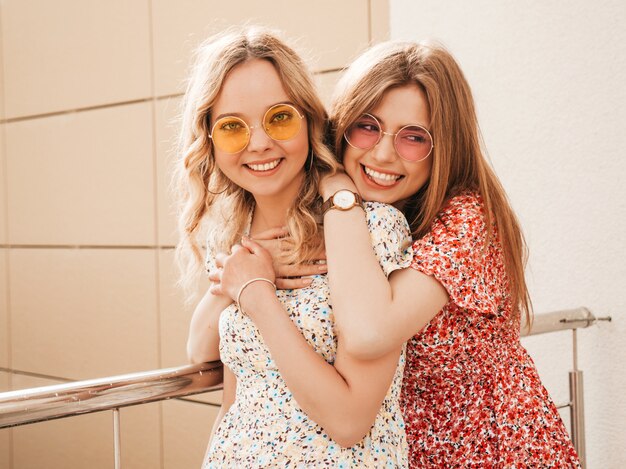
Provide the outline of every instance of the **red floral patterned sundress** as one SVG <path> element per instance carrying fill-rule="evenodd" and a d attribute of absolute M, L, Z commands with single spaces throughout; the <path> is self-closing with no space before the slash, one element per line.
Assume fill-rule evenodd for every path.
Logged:
<path fill-rule="evenodd" d="M 451 199 L 433 223 L 431 231 L 413 244 L 414 256 L 411 267 L 436 278 L 446 289 L 451 299 L 425 328 L 408 342 L 401 402 L 410 450 L 410 468 L 579 468 L 580 464 L 570 439 L 554 404 L 540 380 L 533 361 L 520 343 L 519 319 L 511 319 L 512 311 L 501 246 L 496 232 L 485 249 L 486 229 L 482 200 L 478 194 L 465 193 Z"/>

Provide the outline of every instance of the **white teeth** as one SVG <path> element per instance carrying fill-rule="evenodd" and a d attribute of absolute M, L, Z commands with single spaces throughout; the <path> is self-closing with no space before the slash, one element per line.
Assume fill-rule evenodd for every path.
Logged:
<path fill-rule="evenodd" d="M 396 175 L 384 173 L 379 172 L 371 169 L 363 165 L 365 173 L 372 178 L 388 184 L 393 183 L 402 177 L 401 175 Z"/>
<path fill-rule="evenodd" d="M 267 171 L 273 169 L 280 163 L 280 159 L 275 160 L 275 161 L 263 164 L 247 164 L 247 166 L 251 169 L 255 171 Z"/>

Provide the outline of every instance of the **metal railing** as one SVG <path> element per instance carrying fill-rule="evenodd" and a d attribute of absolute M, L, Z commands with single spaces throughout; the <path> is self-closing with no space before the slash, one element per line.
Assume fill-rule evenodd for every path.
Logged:
<path fill-rule="evenodd" d="M 0 393 L 0 429 L 89 413 L 109 410 L 113 410 L 115 468 L 119 469 L 121 457 L 119 408 L 192 395 L 220 389 L 222 381 L 222 366 L 220 361 L 202 364 L 178 367 L 43 387 Z M 536 315 L 529 332 L 523 325 L 522 336 L 529 336 L 572 329 L 573 335 L 573 370 L 569 372 L 570 401 L 558 407 L 569 407 L 571 418 L 571 436 L 582 463 L 585 468 L 585 441 L 583 379 L 582 371 L 578 369 L 576 332 L 578 328 L 586 328 L 600 321 L 611 321 L 610 317 L 597 318 L 586 307 Z"/>
<path fill-rule="evenodd" d="M 0 393 L 0 429 L 107 410 L 113 410 L 114 461 L 116 469 L 121 468 L 121 441 L 119 408 L 175 398 L 180 398 L 221 388 L 223 378 L 222 365 L 219 361 L 201 364 L 177 367 L 69 383 Z"/>
<path fill-rule="evenodd" d="M 572 346 L 573 368 L 569 373 L 569 389 L 570 399 L 568 403 L 556 406 L 559 408 L 570 407 L 570 435 L 580 459 L 582 467 L 586 468 L 586 454 L 584 408 L 583 371 L 578 369 L 577 329 L 586 328 L 600 321 L 611 321 L 612 317 L 596 317 L 588 308 L 582 307 L 575 309 L 558 311 L 534 316 L 530 332 L 526 326 L 522 325 L 522 336 L 529 336 L 568 330 L 572 330 Z"/>

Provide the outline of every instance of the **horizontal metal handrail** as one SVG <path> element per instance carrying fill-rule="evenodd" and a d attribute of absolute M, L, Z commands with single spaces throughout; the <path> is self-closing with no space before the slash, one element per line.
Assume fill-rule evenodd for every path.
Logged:
<path fill-rule="evenodd" d="M 221 361 L 156 370 L 35 388 L 0 393 L 0 428 L 4 428 L 82 414 L 96 412 L 191 395 L 219 389 L 223 379 Z"/>
<path fill-rule="evenodd" d="M 222 366 L 220 362 L 209 363 L 157 370 L 22 390 L 0 393 L 0 428 L 8 427 L 88 413 L 114 409 L 134 405 L 181 397 L 219 389 L 222 382 Z M 597 321 L 605 320 L 610 321 L 610 317 L 596 318 L 587 308 L 581 308 L 565 310 L 535 315 L 530 332 L 523 324 L 521 332 L 523 336 L 535 335 L 564 330 L 588 327 Z"/>
<path fill-rule="evenodd" d="M 557 311 L 535 315 L 532 320 L 530 332 L 525 324 L 521 324 L 521 336 L 529 336 L 566 330 L 585 328 L 590 326 L 599 321 L 610 321 L 613 319 L 609 316 L 605 317 L 597 317 L 586 307 Z"/>

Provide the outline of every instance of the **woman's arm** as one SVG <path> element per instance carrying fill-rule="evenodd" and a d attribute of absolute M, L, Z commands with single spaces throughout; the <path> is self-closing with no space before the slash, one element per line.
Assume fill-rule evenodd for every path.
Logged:
<path fill-rule="evenodd" d="M 288 387 L 303 410 L 331 436 L 340 445 L 350 447 L 360 441 L 370 430 L 394 376 L 401 350 L 401 345 L 376 360 L 360 360 L 346 355 L 341 335 L 339 339 L 335 365 L 328 364 L 322 356 L 315 352 L 289 317 L 276 295 L 274 289 L 267 282 L 254 282 L 245 288 L 240 298 L 240 308 L 254 321 L 271 353 Z M 224 269 L 221 275 L 221 285 L 211 287 L 215 291 L 223 291 L 235 298 L 241 285 L 251 278 L 262 277 L 274 281 L 271 258 L 265 250 L 249 239 L 243 242 L 245 248 L 235 247 L 231 256 L 222 257 Z"/>
<path fill-rule="evenodd" d="M 326 213 L 324 220 L 325 243 L 333 308 L 338 325 L 342 331 L 347 353 L 360 359 L 371 359 L 385 355 L 406 341 L 426 325 L 448 301 L 448 294 L 445 289 L 435 278 L 409 268 L 393 272 L 388 279 L 380 268 L 371 246 L 371 240 L 364 213 L 361 209 L 355 208 L 348 211 L 331 210 Z M 357 190 L 346 174 L 325 178 L 320 189 L 325 201 L 339 189 Z"/>
<path fill-rule="evenodd" d="M 219 360 L 219 318 L 221 313 L 232 301 L 229 297 L 221 295 L 214 295 L 208 290 L 195 309 L 191 320 L 187 343 L 187 356 L 191 363 L 200 363 Z"/>

